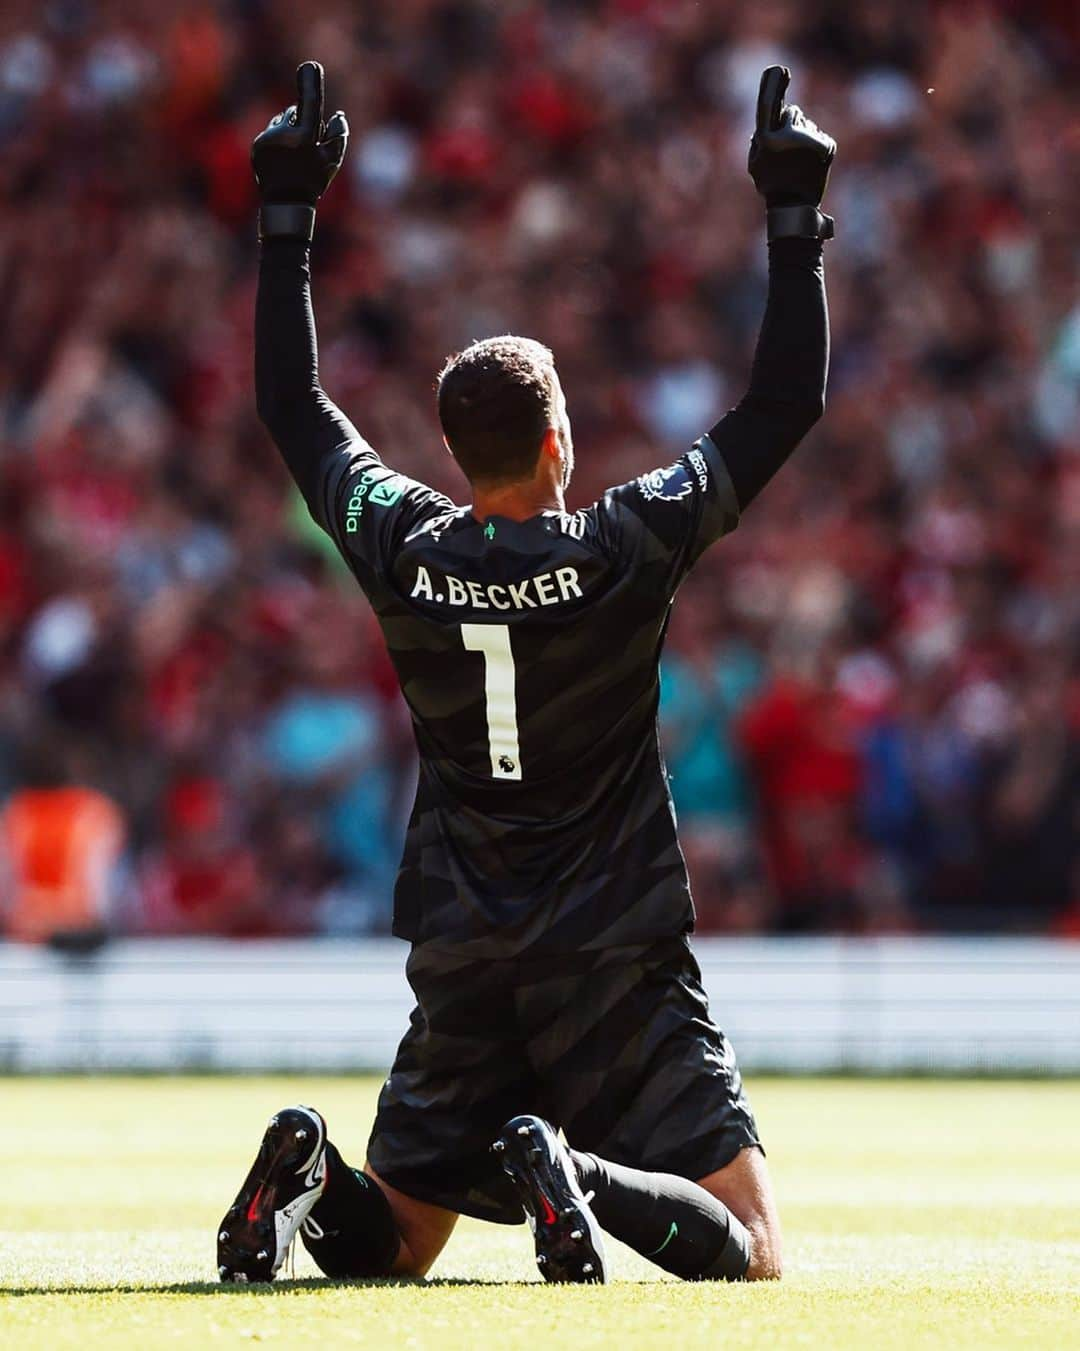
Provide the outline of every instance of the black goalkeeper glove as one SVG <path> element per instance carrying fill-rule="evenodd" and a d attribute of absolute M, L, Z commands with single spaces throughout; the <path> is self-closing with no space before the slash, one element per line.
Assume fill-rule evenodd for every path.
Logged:
<path fill-rule="evenodd" d="M 316 203 L 327 188 L 343 162 L 348 139 L 348 126 L 344 113 L 338 110 L 324 125 L 324 71 L 320 63 L 308 61 L 297 69 L 297 103 L 275 116 L 253 142 L 250 158 L 260 195 L 259 232 L 261 239 L 278 236 L 312 239 Z"/>
<path fill-rule="evenodd" d="M 748 167 L 757 189 L 766 200 L 769 240 L 790 235 L 824 239 L 833 237 L 833 220 L 818 210 L 826 189 L 830 167 L 836 152 L 836 141 L 803 115 L 799 107 L 783 103 L 791 76 L 786 67 L 772 66 L 763 71 L 758 95 L 756 129 L 750 144 Z"/>

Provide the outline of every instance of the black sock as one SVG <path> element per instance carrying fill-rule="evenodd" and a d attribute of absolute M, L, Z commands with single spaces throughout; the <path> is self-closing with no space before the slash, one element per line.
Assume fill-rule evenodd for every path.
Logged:
<path fill-rule="evenodd" d="M 746 1229 L 724 1204 L 695 1183 L 670 1174 L 647 1172 L 604 1161 L 592 1154 L 569 1151 L 584 1193 L 594 1192 L 591 1208 L 602 1228 L 667 1271 L 682 1278 L 740 1280 L 745 1276 L 750 1261 L 750 1238 Z"/>
<path fill-rule="evenodd" d="M 327 1180 L 325 1190 L 301 1228 L 301 1237 L 305 1247 L 324 1274 L 335 1279 L 376 1277 L 388 1275 L 400 1249 L 400 1240 L 389 1203 L 381 1189 L 373 1179 L 347 1165 L 334 1145 L 328 1141 L 326 1148 Z"/>

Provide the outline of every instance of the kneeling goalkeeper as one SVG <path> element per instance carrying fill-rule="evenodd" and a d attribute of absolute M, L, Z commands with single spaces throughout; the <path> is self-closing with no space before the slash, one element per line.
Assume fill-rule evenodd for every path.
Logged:
<path fill-rule="evenodd" d="M 770 260 L 767 304 L 747 395 L 678 460 L 613 489 L 585 511 L 565 508 L 575 454 L 566 402 L 550 350 L 533 340 L 505 335 L 482 340 L 449 359 L 438 380 L 438 410 L 446 444 L 468 481 L 473 501 L 464 507 L 389 468 L 320 388 L 308 261 L 317 201 L 342 163 L 349 131 L 341 112 L 323 122 L 323 70 L 307 62 L 298 71 L 299 99 L 255 140 L 252 158 L 261 196 L 255 373 L 259 411 L 317 521 L 332 538 L 376 611 L 413 720 L 420 760 L 418 787 L 395 894 L 394 932 L 412 945 L 406 970 L 417 1004 L 383 1089 L 363 1170 L 347 1166 L 314 1108 L 284 1108 L 271 1121 L 249 1175 L 219 1228 L 218 1259 L 222 1280 L 272 1279 L 298 1231 L 321 1270 L 339 1279 L 427 1273 L 462 1213 L 502 1223 L 532 1222 L 539 1269 L 549 1281 L 605 1281 L 604 1230 L 682 1278 L 763 1279 L 781 1275 L 781 1237 L 765 1159 L 731 1046 L 711 1018 L 689 940 L 694 916 L 656 729 L 660 656 L 674 593 L 702 553 L 728 532 L 822 413 L 829 346 L 821 248 L 833 225 L 819 210 L 836 144 L 784 100 L 789 72 L 773 66 L 763 74 L 748 167 L 765 206 Z"/>

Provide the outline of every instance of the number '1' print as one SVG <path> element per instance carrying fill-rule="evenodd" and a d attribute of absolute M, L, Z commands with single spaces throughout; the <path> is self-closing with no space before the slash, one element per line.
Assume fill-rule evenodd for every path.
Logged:
<path fill-rule="evenodd" d="M 463 624 L 461 628 L 463 643 L 466 650 L 483 654 L 485 661 L 485 702 L 492 776 L 498 779 L 522 780 L 516 704 L 516 673 L 508 625 Z"/>

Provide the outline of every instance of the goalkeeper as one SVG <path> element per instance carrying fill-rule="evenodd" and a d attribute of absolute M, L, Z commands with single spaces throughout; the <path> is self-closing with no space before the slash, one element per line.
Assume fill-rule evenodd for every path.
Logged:
<path fill-rule="evenodd" d="M 711 1017 L 690 943 L 694 914 L 656 730 L 660 657 L 674 593 L 703 552 L 730 531 L 822 412 L 829 345 L 821 248 L 833 224 L 819 209 L 836 144 L 784 100 L 789 73 L 775 66 L 763 74 L 748 168 L 764 201 L 770 255 L 768 300 L 747 395 L 678 460 L 613 489 L 585 511 L 565 507 L 575 447 L 552 352 L 530 338 L 488 337 L 449 359 L 438 381 L 438 410 L 446 444 L 469 482 L 472 503 L 464 507 L 389 468 L 320 387 L 307 262 L 317 203 L 343 160 L 348 132 L 342 113 L 323 121 L 321 67 L 300 67 L 298 105 L 274 119 L 254 144 L 262 246 L 256 321 L 256 380 L 259 409 L 314 516 L 335 542 L 376 611 L 412 717 L 419 751 L 419 781 L 395 895 L 394 932 L 412 944 L 407 969 L 417 1004 L 382 1092 L 363 1170 L 346 1165 L 315 1108 L 285 1108 L 271 1120 L 252 1168 L 219 1228 L 218 1259 L 222 1279 L 271 1279 L 298 1231 L 322 1271 L 341 1278 L 427 1273 L 462 1213 L 504 1223 L 532 1221 L 538 1267 L 549 1281 L 605 1281 L 604 1230 L 683 1278 L 774 1279 L 781 1273 L 780 1229 L 761 1143 L 730 1044 Z"/>

